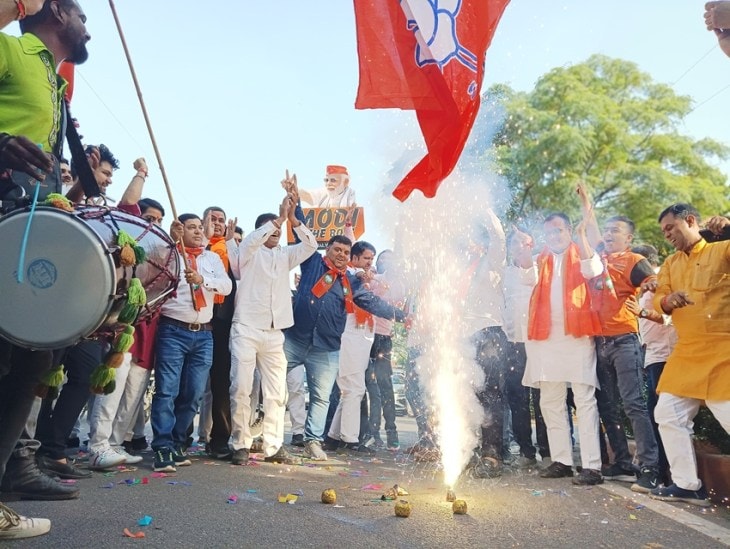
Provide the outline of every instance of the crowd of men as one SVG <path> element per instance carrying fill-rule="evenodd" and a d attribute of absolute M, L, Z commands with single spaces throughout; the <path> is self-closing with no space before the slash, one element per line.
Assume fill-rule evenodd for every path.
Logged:
<path fill-rule="evenodd" d="M 63 350 L 30 350 L 0 338 L 0 487 L 3 493 L 30 499 L 79 498 L 79 488 L 56 480 L 85 478 L 118 465 L 140 463 L 146 446 L 142 400 L 154 368 L 154 392 L 151 408 L 153 470 L 168 473 L 188 464 L 194 419 L 200 411 L 199 438 L 209 456 L 245 466 L 255 448 L 267 462 L 293 464 L 327 460 L 329 451 L 370 457 L 379 447 L 399 450 L 391 376 L 393 322 L 405 322 L 409 289 L 397 254 L 387 249 L 378 256 L 372 244 L 355 240 L 349 215 L 345 234 L 332 237 L 322 254 L 303 216 L 302 201 L 317 207 L 355 208 L 347 167 L 327 166 L 324 189 L 300 190 L 295 176 L 286 175 L 278 211 L 259 214 L 248 236 L 217 206 L 177 216 L 168 233 L 177 246 L 180 286 L 150 317 L 135 326 L 135 342 L 116 369 L 116 387 L 89 403 L 90 376 L 106 355 L 111 342 L 102 337 L 85 339 Z M 497 215 L 486 208 L 484 244 L 469 250 L 469 280 L 464 295 L 464 329 L 486 378 L 478 394 L 484 413 L 480 444 L 470 468 L 477 479 L 501 476 L 505 466 L 505 408 L 521 455 L 509 465 L 536 468 L 538 450 L 543 463 L 538 475 L 547 478 L 573 477 L 575 485 L 593 485 L 608 480 L 631 482 L 632 489 L 660 499 L 708 506 L 707 493 L 698 477 L 691 440 L 692 421 L 703 401 L 726 430 L 730 430 L 730 241 L 722 239 L 730 220 L 716 215 L 704 224 L 693 205 L 676 203 L 657 213 L 662 232 L 676 250 L 661 266 L 651 245 L 635 246 L 633 221 L 624 216 L 608 217 L 600 228 L 588 190 L 583 183 L 576 190 L 584 216 L 575 226 L 561 211 L 546 216 L 542 226 L 543 251 L 534 250 L 534 237 L 516 228 L 506 234 Z M 38 199 L 60 192 L 76 205 L 105 192 L 120 164 L 105 145 L 88 147 L 68 162 L 62 157 L 62 142 L 78 140 L 65 102 L 66 81 L 55 73 L 60 61 L 78 65 L 87 59 L 85 17 L 76 0 L 13 1 L 6 11 L 21 22 L 22 37 L 0 34 L 0 187 L 5 212 L 26 205 L 41 181 Z M 438 458 L 438 437 L 418 383 L 418 358 L 424 347 L 412 345 L 406 366 L 409 398 L 416 413 L 420 440 L 413 453 L 424 459 Z M 148 170 L 143 158 L 135 160 L 134 174 L 117 207 L 159 226 L 166 212 L 158 201 L 141 197 Z M 0 539 L 24 538 L 49 532 L 50 520 L 23 517 L 0 503 Z M 89 468 L 66 459 L 66 444 L 85 405 L 89 407 Z M 68 378 L 58 396 L 45 397 L 34 411 L 36 383 L 61 362 Z M 574 474 L 572 408 L 577 412 L 581 468 Z M 708 28 L 730 28 L 712 18 L 729 15 L 724 2 L 708 7 Z M 304 447 L 300 457 L 284 448 L 284 425 L 287 406 L 292 424 L 291 445 Z M 629 451 L 623 415 L 627 417 L 636 441 L 636 453 Z M 287 223 L 297 242 L 288 246 L 280 241 Z M 310 405 L 305 409 L 301 391 L 306 377 Z M 533 443 L 531 409 L 536 413 L 537 449 Z M 258 442 L 252 429 L 258 418 L 264 428 Z M 380 439 L 381 417 L 385 420 L 386 441 Z M 290 285 L 294 270 L 299 271 L 295 290 Z"/>

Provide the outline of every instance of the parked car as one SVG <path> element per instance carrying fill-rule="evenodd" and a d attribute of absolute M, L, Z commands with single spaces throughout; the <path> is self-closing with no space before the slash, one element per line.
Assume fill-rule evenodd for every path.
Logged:
<path fill-rule="evenodd" d="M 392 374 L 391 378 L 392 382 L 394 395 L 396 416 L 404 416 L 408 415 L 408 404 L 405 392 L 405 374 L 398 372 Z"/>

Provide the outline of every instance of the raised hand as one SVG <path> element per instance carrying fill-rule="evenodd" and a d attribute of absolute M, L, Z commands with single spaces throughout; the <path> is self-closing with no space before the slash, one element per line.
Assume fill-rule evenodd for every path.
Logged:
<path fill-rule="evenodd" d="M 229 219 L 228 218 L 225 236 L 226 241 L 233 239 L 235 235 L 235 231 L 237 224 L 237 217 Z"/>

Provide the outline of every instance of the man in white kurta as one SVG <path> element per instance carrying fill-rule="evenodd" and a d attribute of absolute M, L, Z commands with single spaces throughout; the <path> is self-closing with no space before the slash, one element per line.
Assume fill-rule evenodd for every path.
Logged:
<path fill-rule="evenodd" d="M 249 452 L 253 439 L 250 428 L 252 387 L 257 363 L 260 370 L 264 417 L 263 426 L 263 449 L 266 461 L 278 463 L 292 463 L 296 461 L 283 447 L 286 394 L 286 380 L 287 362 L 283 350 L 284 336 L 282 330 L 293 325 L 293 315 L 289 282 L 291 270 L 317 251 L 317 243 L 311 231 L 293 216 L 294 206 L 291 197 L 287 195 L 279 209 L 279 215 L 263 214 L 257 219 L 256 229 L 237 246 L 230 240 L 227 245 L 231 270 L 239 282 L 231 331 L 231 407 L 233 464 L 245 464 L 248 460 Z M 278 246 L 283 224 L 288 219 L 300 242 L 294 245 L 284 247 Z"/>
<path fill-rule="evenodd" d="M 361 416 L 361 402 L 366 392 L 365 373 L 369 362 L 370 352 L 374 339 L 374 316 L 362 309 L 356 312 L 347 314 L 345 329 L 342 335 L 339 359 L 339 369 L 336 382 L 341 394 L 328 433 L 328 438 L 342 442 L 342 450 L 350 451 L 358 454 L 373 455 L 374 451 L 361 444 L 359 440 Z M 348 271 L 354 273 L 364 281 L 368 288 L 374 273 L 371 270 L 376 251 L 372 245 L 361 240 L 351 247 L 351 261 Z"/>
<path fill-rule="evenodd" d="M 567 216 L 555 214 L 547 217 L 543 225 L 547 247 L 538 258 L 538 281 L 532 296 L 526 345 L 527 363 L 523 384 L 541 389 L 540 407 L 547 427 L 552 464 L 539 474 L 544 478 L 573 477 L 572 442 L 566 404 L 567 386 L 571 384 L 577 409 L 582 469 L 580 475 L 572 481 L 576 484 L 597 484 L 602 482 L 599 437 L 599 422 L 595 391 L 598 386 L 596 370 L 596 355 L 593 340 L 589 335 L 577 335 L 597 329 L 597 319 L 593 318 L 585 281 L 600 274 L 603 268 L 600 259 L 586 242 L 584 230 L 579 231 L 577 247 L 571 240 L 572 229 Z M 571 318 L 567 318 L 565 303 L 569 303 Z M 541 306 L 539 293 L 542 289 L 542 300 L 549 300 L 549 306 L 543 301 Z M 536 329 L 537 323 L 543 323 L 543 333 Z M 567 271 L 578 268 L 579 273 Z M 594 320 L 593 326 L 585 320 Z"/>

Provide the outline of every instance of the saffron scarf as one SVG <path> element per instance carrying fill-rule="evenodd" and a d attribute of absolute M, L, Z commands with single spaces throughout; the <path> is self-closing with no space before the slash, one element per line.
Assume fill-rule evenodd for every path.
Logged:
<path fill-rule="evenodd" d="M 223 263 L 225 272 L 228 273 L 229 269 L 229 260 L 226 245 L 226 238 L 223 236 L 213 236 L 209 241 L 207 249 L 217 254 L 221 259 Z M 219 294 L 214 294 L 214 304 L 222 304 L 224 301 L 226 296 Z"/>
<path fill-rule="evenodd" d="M 196 258 L 206 250 L 202 247 L 198 248 L 185 247 L 185 251 L 187 256 L 186 263 L 189 268 L 197 272 L 197 265 Z M 194 307 L 196 311 L 202 310 L 206 305 L 205 295 L 201 286 L 193 284 Z M 178 250 L 182 255 L 182 247 L 178 244 Z"/>
<path fill-rule="evenodd" d="M 338 270 L 326 256 L 323 260 L 328 269 L 312 288 L 312 292 L 315 297 L 320 298 L 332 288 L 338 277 L 340 278 L 343 289 L 345 304 L 345 309 L 347 313 L 353 313 L 355 310 L 350 283 L 345 270 Z"/>
<path fill-rule="evenodd" d="M 600 323 L 597 312 L 592 309 L 589 291 L 585 280 L 580 269 L 580 260 L 578 248 L 574 242 L 565 251 L 563 270 L 563 293 L 564 323 L 565 333 L 576 337 L 591 336 L 600 334 Z M 538 281 L 530 300 L 528 327 L 528 339 L 533 340 L 545 340 L 550 336 L 551 318 L 551 307 L 550 298 L 554 264 L 553 253 L 546 247 L 537 258 L 538 273 Z"/>

